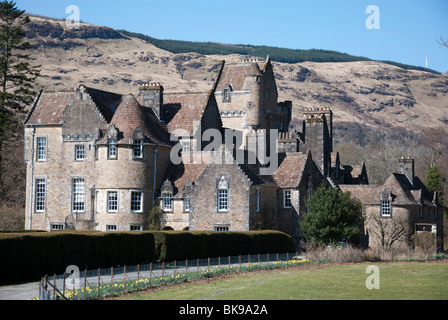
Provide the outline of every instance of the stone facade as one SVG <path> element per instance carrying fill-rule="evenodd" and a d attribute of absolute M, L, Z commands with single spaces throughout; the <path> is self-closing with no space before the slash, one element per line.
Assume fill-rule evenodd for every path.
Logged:
<path fill-rule="evenodd" d="M 431 194 L 418 177 L 414 173 L 414 160 L 404 157 L 398 160 L 397 172 L 392 174 L 383 185 L 338 185 L 342 191 L 350 192 L 352 197 L 362 202 L 365 220 L 365 234 L 362 240 L 364 246 L 373 248 L 388 249 L 392 247 L 409 246 L 413 235 L 418 232 L 427 231 L 434 233 L 435 237 L 435 249 L 443 251 L 443 209 L 438 201 L 437 193 Z"/>
<path fill-rule="evenodd" d="M 305 202 L 322 183 L 342 190 L 374 192 L 376 199 L 373 203 L 360 196 L 368 213 L 378 216 L 378 188 L 369 186 L 365 164 L 345 165 L 340 163 L 339 155 L 333 152 L 333 112 L 327 108 L 304 109 L 303 132 L 288 129 L 292 111 L 292 101 L 279 102 L 273 67 L 269 58 L 265 60 L 248 60 L 232 64 L 222 63 L 215 83 L 209 92 L 165 93 L 162 84 L 155 83 L 142 86 L 137 96 L 112 93 L 81 86 L 73 91 L 41 93 L 28 117 L 25 127 L 25 161 L 27 165 L 27 191 L 26 228 L 46 230 L 68 229 L 110 231 L 145 231 L 148 212 L 155 206 L 160 206 L 164 212 L 162 228 L 168 230 L 244 231 L 266 229 L 280 230 L 292 236 L 299 250 L 304 237 L 299 224 L 306 209 Z M 429 200 L 426 192 L 413 175 L 413 162 L 402 160 L 399 166 L 402 173 L 389 181 L 390 198 L 395 200 L 396 184 L 413 196 L 412 202 L 392 202 L 392 217 L 406 216 L 408 235 L 418 226 L 432 224 L 436 226 L 438 237 L 442 229 L 440 222 L 442 214 L 426 221 L 416 203 L 421 203 L 424 211 L 437 206 L 437 199 Z"/>

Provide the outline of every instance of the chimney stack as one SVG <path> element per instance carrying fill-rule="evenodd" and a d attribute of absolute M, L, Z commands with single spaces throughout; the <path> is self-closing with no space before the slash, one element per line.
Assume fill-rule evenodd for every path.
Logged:
<path fill-rule="evenodd" d="M 159 83 L 149 83 L 151 84 L 146 84 L 140 87 L 140 91 L 139 93 L 142 98 L 142 106 L 149 108 L 152 108 L 161 120 L 162 115 L 163 101 L 163 95 L 164 87 Z"/>
<path fill-rule="evenodd" d="M 414 173 L 415 175 L 414 168 L 414 159 L 413 159 L 409 157 L 402 157 L 402 158 L 398 160 L 398 172 L 407 176 L 408 180 L 410 181 L 413 186 L 414 184 Z"/>

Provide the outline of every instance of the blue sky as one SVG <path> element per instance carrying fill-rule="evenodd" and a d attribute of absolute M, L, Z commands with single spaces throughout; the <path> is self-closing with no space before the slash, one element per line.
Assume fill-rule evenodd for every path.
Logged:
<path fill-rule="evenodd" d="M 432 0 L 428 1 L 416 0 L 330 0 L 310 1 L 288 0 L 267 1 L 241 0 L 212 1 L 208 0 L 106 0 L 15 0 L 17 6 L 29 13 L 58 18 L 67 18 L 66 8 L 71 4 L 79 7 L 81 20 L 93 24 L 142 33 L 156 38 L 195 41 L 208 41 L 235 44 L 265 45 L 297 49 L 324 49 L 338 51 L 379 60 L 388 60 L 425 67 L 427 56 L 429 68 L 442 72 L 448 72 L 448 48 L 442 48 L 436 41 L 442 36 L 448 40 L 448 0 Z M 366 13 L 366 8 L 370 5 L 375 5 L 379 10 L 379 29 L 367 29 L 366 22 L 373 13 Z"/>

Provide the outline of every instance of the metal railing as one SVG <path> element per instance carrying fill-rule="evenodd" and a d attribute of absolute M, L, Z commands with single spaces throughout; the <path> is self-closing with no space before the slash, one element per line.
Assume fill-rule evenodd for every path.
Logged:
<path fill-rule="evenodd" d="M 265 269 L 285 268 L 309 262 L 299 257 L 297 253 L 287 253 L 285 254 L 266 254 L 246 255 L 212 258 L 146 264 L 142 265 L 105 268 L 81 271 L 75 266 L 69 266 L 66 273 L 60 275 L 46 276 L 40 280 L 38 300 L 73 300 L 100 299 L 108 297 L 118 296 L 125 293 L 136 292 L 160 286 L 184 282 L 226 274 Z"/>

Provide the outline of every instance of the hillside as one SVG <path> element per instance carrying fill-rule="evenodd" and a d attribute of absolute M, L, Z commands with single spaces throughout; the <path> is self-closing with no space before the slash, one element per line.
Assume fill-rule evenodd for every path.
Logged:
<path fill-rule="evenodd" d="M 276 75 L 280 100 L 293 100 L 294 118 L 301 121 L 303 108 L 314 107 L 331 107 L 335 113 L 336 138 L 342 141 L 354 140 L 360 144 L 372 142 L 372 138 L 390 136 L 406 136 L 413 139 L 425 128 L 441 128 L 448 131 L 448 75 L 405 69 L 389 64 L 373 61 L 354 61 L 350 62 L 307 62 L 295 63 L 273 62 Z M 172 53 L 157 47 L 143 40 L 125 35 L 109 28 L 83 24 L 80 30 L 66 30 L 64 21 L 41 17 L 31 16 L 32 21 L 26 28 L 26 35 L 35 47 L 32 53 L 36 63 L 42 65 L 42 77 L 39 81 L 39 86 L 54 90 L 76 87 L 81 83 L 100 89 L 122 93 L 136 93 L 140 84 L 147 82 L 161 82 L 167 91 L 197 91 L 208 90 L 215 79 L 221 61 L 240 61 L 244 56 L 235 54 L 227 55 L 206 55 L 198 53 Z"/>

